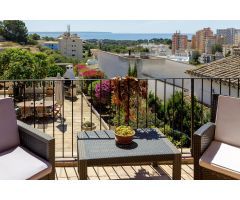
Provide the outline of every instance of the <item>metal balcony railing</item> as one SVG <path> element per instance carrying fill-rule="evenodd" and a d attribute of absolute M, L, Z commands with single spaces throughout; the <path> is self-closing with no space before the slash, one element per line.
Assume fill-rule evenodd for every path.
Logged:
<path fill-rule="evenodd" d="M 114 127 L 121 125 L 128 125 L 134 128 L 148 128 L 155 127 L 160 129 L 182 152 L 183 156 L 191 156 L 192 134 L 203 124 L 211 120 L 210 113 L 212 102 L 212 94 L 215 93 L 232 96 L 239 97 L 239 82 L 240 78 L 234 78 L 224 77 L 222 78 L 173 78 L 151 79 L 137 79 L 137 85 L 132 85 L 131 81 L 123 87 L 120 82 L 116 87 L 112 79 L 103 79 L 99 80 L 91 79 L 66 80 L 60 79 L 26 80 L 0 80 L 0 98 L 5 98 L 9 97 L 13 98 L 15 105 L 18 119 L 53 136 L 56 142 L 56 157 L 63 158 L 76 158 L 77 154 L 76 139 L 77 133 L 86 130 L 95 130 L 114 129 Z M 130 91 L 137 88 L 143 90 L 145 95 L 138 91 L 134 92 Z M 120 100 L 122 103 L 115 103 Z M 116 94 L 117 91 L 122 94 Z M 115 87 L 115 94 L 113 88 L 113 87 Z"/>

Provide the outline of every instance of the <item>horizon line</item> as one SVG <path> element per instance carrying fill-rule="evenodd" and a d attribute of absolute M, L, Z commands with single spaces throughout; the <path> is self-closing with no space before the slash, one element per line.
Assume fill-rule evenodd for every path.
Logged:
<path fill-rule="evenodd" d="M 102 31 L 69 31 L 73 33 L 75 32 L 90 33 L 105 33 L 120 34 L 172 34 L 176 32 L 118 32 Z M 61 32 L 63 33 L 68 31 L 29 31 L 27 32 L 34 33 L 32 32 L 37 33 L 35 32 L 42 33 L 50 33 L 57 32 L 57 33 Z M 196 34 L 194 33 L 189 33 L 181 32 L 183 33 L 179 32 L 182 34 Z"/>

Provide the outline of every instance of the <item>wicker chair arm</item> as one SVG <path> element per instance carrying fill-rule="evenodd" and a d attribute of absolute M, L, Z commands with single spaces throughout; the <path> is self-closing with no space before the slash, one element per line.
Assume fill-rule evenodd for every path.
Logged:
<path fill-rule="evenodd" d="M 214 137 L 215 133 L 215 124 L 211 122 L 208 122 L 198 129 L 194 134 L 194 139 L 193 137 L 194 142 L 198 143 L 198 147 L 201 147 L 198 149 L 201 154 L 201 156 L 206 149 L 207 149 Z"/>
<path fill-rule="evenodd" d="M 193 148 L 194 166 L 194 179 L 199 179 L 200 175 L 200 173 L 199 160 L 201 156 L 208 147 L 214 138 L 215 132 L 215 124 L 211 122 L 209 122 L 205 124 L 196 131 L 193 136 Z"/>
<path fill-rule="evenodd" d="M 26 147 L 28 149 L 32 152 L 44 159 L 48 161 L 54 168 L 55 164 L 55 139 L 48 135 L 43 133 L 40 131 L 20 121 L 17 121 L 20 138 L 20 142 L 22 146 Z"/>

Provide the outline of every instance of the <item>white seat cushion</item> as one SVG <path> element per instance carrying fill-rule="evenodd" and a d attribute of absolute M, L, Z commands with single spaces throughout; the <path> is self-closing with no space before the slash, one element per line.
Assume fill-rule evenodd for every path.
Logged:
<path fill-rule="evenodd" d="M 240 179 L 240 148 L 216 141 L 213 141 L 208 148 L 204 153 L 200 159 L 199 163 L 202 167 L 218 172 L 237 179 Z"/>
<path fill-rule="evenodd" d="M 13 149 L 6 152 L 0 154 L 0 180 L 20 180 L 33 179 L 37 179 L 43 177 L 49 173 L 50 173 L 52 169 L 51 165 L 47 162 L 30 153 L 22 147 L 18 147 Z"/>
<path fill-rule="evenodd" d="M 240 147 L 240 98 L 231 97 L 227 96 L 221 96 L 221 94 L 218 98 L 218 104 L 216 116 L 216 121 L 215 140 L 223 142 L 231 145 Z"/>

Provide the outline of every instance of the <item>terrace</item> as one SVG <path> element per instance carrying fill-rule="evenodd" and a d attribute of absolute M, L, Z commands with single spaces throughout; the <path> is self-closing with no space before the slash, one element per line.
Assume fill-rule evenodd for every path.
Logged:
<path fill-rule="evenodd" d="M 226 78 L 167 78 L 163 79 L 137 79 L 138 86 L 144 83 L 147 95 L 141 97 L 140 93 L 131 93 L 131 87 L 136 87 L 130 83 L 126 86 L 128 95 L 127 100 L 129 113 L 135 112 L 134 117 L 130 118 L 126 121 L 122 113 L 121 106 L 113 104 L 114 91 L 109 91 L 108 95 L 102 88 L 105 81 L 109 81 L 110 87 L 114 84 L 111 80 L 104 79 L 98 80 L 100 85 L 100 96 L 96 99 L 93 79 L 68 80 L 68 88 L 71 92 L 67 94 L 65 90 L 62 100 L 59 113 L 61 115 L 55 115 L 56 101 L 56 86 L 60 81 L 64 87 L 66 80 L 58 79 L 36 80 L 18 80 L 10 81 L 4 80 L 0 81 L 1 86 L 0 98 L 12 97 L 18 114 L 18 119 L 30 125 L 55 138 L 56 180 L 74 180 L 79 178 L 77 167 L 77 134 L 85 130 L 83 126 L 84 122 L 89 121 L 95 125 L 90 126 L 90 130 L 114 130 L 115 127 L 124 124 L 129 125 L 135 128 L 145 128 L 154 127 L 159 128 L 180 151 L 182 155 L 181 164 L 181 180 L 189 180 L 193 179 L 193 159 L 191 154 L 193 133 L 202 125 L 210 120 L 209 114 L 212 106 L 203 101 L 208 98 L 211 103 L 213 91 L 220 94 L 222 85 L 217 89 L 218 85 L 214 85 L 214 83 L 223 83 L 233 80 L 239 82 L 239 78 L 232 79 Z M 150 162 L 135 166 L 131 165 L 98 166 L 94 167 L 88 167 L 88 179 L 93 180 L 97 179 L 101 180 L 106 179 L 154 179 L 165 180 L 172 179 L 172 167 L 170 162 L 158 162 L 158 167 L 153 167 Z M 236 94 L 230 91 L 236 90 L 239 91 L 239 87 L 232 88 L 230 83 L 223 86 L 229 87 L 228 94 L 223 94 L 231 96 Z M 27 101 L 32 101 L 33 112 L 27 117 Z M 42 101 L 41 107 L 43 108 L 40 116 L 36 109 L 38 101 Z M 138 103 L 133 105 L 131 100 L 136 98 Z M 27 86 L 33 88 L 29 93 L 26 91 Z M 45 107 L 51 101 L 51 109 Z M 204 83 L 211 81 L 210 87 Z M 106 101 L 102 101 L 107 95 L 109 99 Z M 118 91 L 122 91 L 119 83 Z M 86 89 L 86 82 L 88 82 L 88 86 Z"/>

